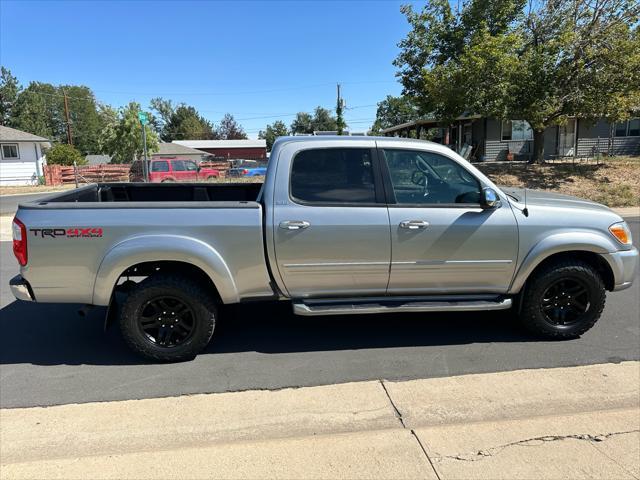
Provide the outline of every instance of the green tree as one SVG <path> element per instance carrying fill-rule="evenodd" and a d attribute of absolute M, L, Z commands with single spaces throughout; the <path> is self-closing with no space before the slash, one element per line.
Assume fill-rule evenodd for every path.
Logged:
<path fill-rule="evenodd" d="M 78 165 L 85 165 L 87 162 L 79 150 L 72 145 L 59 143 L 50 148 L 46 153 L 47 164 L 68 165 L 74 165 L 74 161 Z"/>
<path fill-rule="evenodd" d="M 313 131 L 338 131 L 338 123 L 336 117 L 333 116 L 329 110 L 319 106 L 314 110 L 314 114 L 312 120 L 312 124 Z"/>
<path fill-rule="evenodd" d="M 119 109 L 117 116 L 113 119 L 113 123 L 108 124 L 103 131 L 100 141 L 100 149 L 102 153 L 112 156 L 112 163 L 129 163 L 141 157 L 144 151 L 142 133 L 142 127 L 138 118 L 138 114 L 141 109 L 139 104 L 135 102 L 131 102 L 125 107 Z M 158 150 L 158 136 L 148 123 L 145 127 L 147 139 L 147 147 L 149 154 Z M 106 111 L 104 116 L 109 116 L 110 112 Z"/>
<path fill-rule="evenodd" d="M 10 121 L 12 114 L 13 107 L 16 101 L 21 88 L 17 78 L 11 74 L 10 70 L 0 65 L 0 125 L 10 125 Z"/>
<path fill-rule="evenodd" d="M 313 127 L 312 123 L 313 119 L 309 113 L 303 112 L 298 112 L 290 127 L 291 133 L 294 134 L 309 134 L 313 133 Z"/>
<path fill-rule="evenodd" d="M 166 100 L 162 98 L 153 98 L 150 102 L 150 108 L 158 114 L 150 117 L 150 124 L 163 141 L 170 142 L 174 140 L 184 140 L 188 139 L 201 140 L 215 139 L 220 138 L 213 124 L 198 113 L 196 109 L 183 103 L 178 105 L 174 105 L 171 100 Z"/>
<path fill-rule="evenodd" d="M 11 127 L 21 130 L 55 141 L 67 140 L 64 126 L 64 120 L 61 118 L 56 89 L 53 85 L 45 83 L 31 82 L 18 96 L 13 107 L 10 121 Z"/>
<path fill-rule="evenodd" d="M 166 124 L 171 120 L 176 108 L 172 101 L 164 99 L 160 97 L 150 99 L 150 109 L 157 113 L 157 115 L 153 115 L 153 119 L 149 119 L 151 123 L 158 136 L 162 137 L 162 131 Z"/>
<path fill-rule="evenodd" d="M 213 124 L 200 115 L 194 107 L 181 104 L 174 111 L 162 130 L 161 138 L 165 141 L 180 140 L 205 140 L 218 138 L 218 135 L 214 128 Z"/>
<path fill-rule="evenodd" d="M 386 98 L 377 104 L 376 119 L 371 130 L 373 134 L 379 134 L 381 130 L 417 119 L 419 116 L 417 109 L 409 97 L 405 96 L 396 97 L 389 95 Z"/>
<path fill-rule="evenodd" d="M 98 153 L 98 144 L 100 135 L 104 125 L 101 120 L 98 110 L 98 105 L 92 90 L 85 86 L 62 85 L 57 87 L 57 92 L 62 95 L 55 98 L 58 100 L 56 107 L 59 112 L 57 118 L 64 120 L 61 129 L 66 132 L 66 120 L 64 116 L 64 93 L 66 92 L 68 100 L 69 111 L 69 115 L 72 131 L 72 140 L 75 147 L 84 155 Z M 66 133 L 64 133 L 64 139 L 66 142 Z"/>
<path fill-rule="evenodd" d="M 65 85 L 57 86 L 48 83 L 32 82 L 20 92 L 12 108 L 10 122 L 13 127 L 59 142 L 67 142 L 67 124 L 64 105 L 64 93 L 67 96 L 73 143 L 83 155 L 97 153 L 100 134 L 104 127 L 99 111 L 99 106 L 92 91 L 86 86 Z"/>
<path fill-rule="evenodd" d="M 447 0 L 433 0 L 419 12 L 414 12 L 410 6 L 401 7 L 412 29 L 400 45 L 401 52 L 395 62 L 406 95 L 416 98 L 421 113 L 433 112 L 446 123 L 465 112 L 496 118 L 527 120 L 534 132 L 534 161 L 541 161 L 544 154 L 544 130 L 550 126 L 564 123 L 571 115 L 593 120 L 603 117 L 613 121 L 626 118 L 632 109 L 640 104 L 640 37 L 638 26 L 640 10 L 634 0 L 591 2 L 587 0 L 545 0 L 525 5 L 524 0 L 471 0 L 455 13 Z"/>
<path fill-rule="evenodd" d="M 241 139 L 246 139 L 248 138 L 244 130 L 241 125 L 237 123 L 232 114 L 227 113 L 222 119 L 219 126 L 218 131 L 219 138 L 228 140 Z"/>
<path fill-rule="evenodd" d="M 278 120 L 272 123 L 267 125 L 265 131 L 259 131 L 258 138 L 266 140 L 267 148 L 268 151 L 271 151 L 273 145 L 276 139 L 281 136 L 287 136 L 289 132 L 285 123 L 280 120 Z"/>

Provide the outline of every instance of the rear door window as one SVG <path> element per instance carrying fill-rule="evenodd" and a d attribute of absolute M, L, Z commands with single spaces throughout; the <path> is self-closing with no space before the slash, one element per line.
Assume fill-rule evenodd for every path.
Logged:
<path fill-rule="evenodd" d="M 152 172 L 168 172 L 169 170 L 169 166 L 167 161 L 156 161 L 152 163 L 152 169 L 151 167 Z"/>
<path fill-rule="evenodd" d="M 185 162 L 182 160 L 174 160 L 173 162 L 172 160 L 173 171 L 185 171 L 186 169 Z"/>
<path fill-rule="evenodd" d="M 328 149 L 313 149 L 301 151 L 294 157 L 291 170 L 290 187 L 291 198 L 302 203 L 364 203 L 375 203 L 376 199 L 372 160 L 372 150 L 364 148 L 330 148 Z"/>

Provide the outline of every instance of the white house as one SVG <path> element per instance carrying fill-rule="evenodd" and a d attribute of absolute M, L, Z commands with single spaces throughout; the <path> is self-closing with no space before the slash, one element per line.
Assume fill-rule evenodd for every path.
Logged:
<path fill-rule="evenodd" d="M 0 185 L 33 185 L 38 183 L 38 177 L 43 174 L 43 166 L 45 162 L 45 156 L 43 150 L 51 146 L 51 142 L 45 138 L 4 126 L 0 126 Z"/>

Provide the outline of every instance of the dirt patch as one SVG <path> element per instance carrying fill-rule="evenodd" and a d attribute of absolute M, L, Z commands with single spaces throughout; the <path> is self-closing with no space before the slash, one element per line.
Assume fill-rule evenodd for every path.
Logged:
<path fill-rule="evenodd" d="M 640 158 L 630 158 L 606 160 L 602 163 L 556 163 L 531 165 L 520 163 L 506 162 L 474 165 L 498 185 L 516 187 L 523 187 L 540 190 L 547 190 L 588 199 L 614 207 L 636 206 L 640 205 Z"/>

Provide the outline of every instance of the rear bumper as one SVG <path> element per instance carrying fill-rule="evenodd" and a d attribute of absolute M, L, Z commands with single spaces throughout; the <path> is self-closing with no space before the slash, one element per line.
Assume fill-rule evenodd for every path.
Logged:
<path fill-rule="evenodd" d="M 635 247 L 629 250 L 621 251 L 605 254 L 603 256 L 607 261 L 611 267 L 614 275 L 614 286 L 613 291 L 623 290 L 630 287 L 632 285 L 638 274 L 639 262 L 639 252 Z"/>
<path fill-rule="evenodd" d="M 29 283 L 20 275 L 17 275 L 10 280 L 10 288 L 12 293 L 16 299 L 26 301 L 36 301 Z"/>

